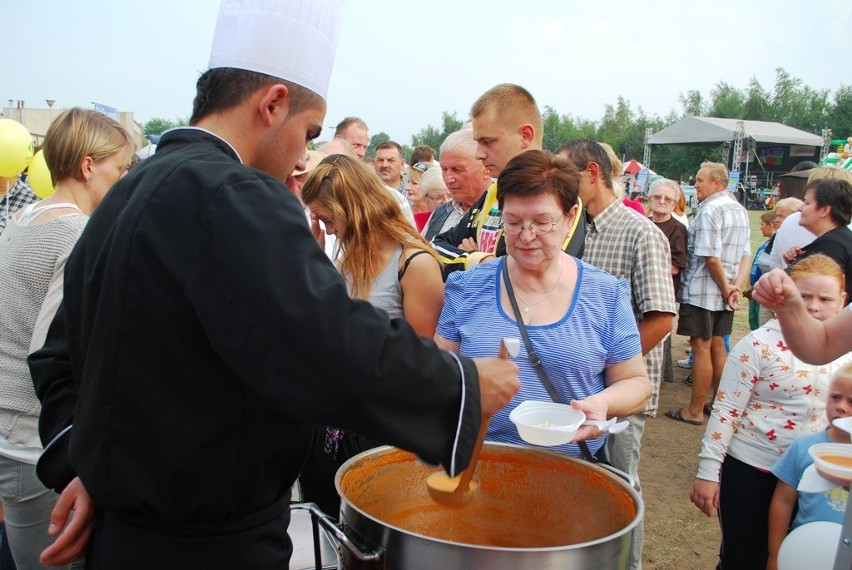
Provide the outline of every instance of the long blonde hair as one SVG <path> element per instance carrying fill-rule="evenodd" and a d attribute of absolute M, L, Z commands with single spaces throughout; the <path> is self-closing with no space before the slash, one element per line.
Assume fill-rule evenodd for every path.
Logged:
<path fill-rule="evenodd" d="M 369 298 L 372 282 L 383 270 L 379 253 L 383 240 L 389 240 L 405 248 L 413 248 L 426 251 L 438 260 L 430 245 L 422 238 L 404 215 L 399 205 L 375 173 L 359 161 L 343 155 L 335 155 L 323 159 L 310 175 L 302 190 L 302 197 L 306 205 L 315 203 L 330 211 L 336 220 L 344 220 L 337 236 L 342 247 L 339 269 L 349 282 L 352 296 L 364 299 Z"/>

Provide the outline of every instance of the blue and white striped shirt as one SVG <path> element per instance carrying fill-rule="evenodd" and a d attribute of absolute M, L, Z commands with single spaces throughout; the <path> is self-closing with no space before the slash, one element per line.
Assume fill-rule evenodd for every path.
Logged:
<path fill-rule="evenodd" d="M 623 361 L 641 354 L 641 343 L 632 310 L 628 283 L 577 259 L 578 275 L 573 299 L 565 316 L 554 324 L 527 327 L 528 335 L 547 375 L 563 402 L 568 403 L 573 399 L 582 399 L 605 390 L 604 369 L 606 365 Z M 452 273 L 446 283 L 445 302 L 436 333 L 460 346 L 459 353 L 468 357 L 496 356 L 502 338 L 520 336 L 515 319 L 505 312 L 500 303 L 501 271 L 505 258 L 480 265 L 468 271 Z M 491 441 L 528 445 L 522 441 L 509 417 L 510 412 L 524 400 L 552 401 L 549 395 L 529 361 L 528 354 L 522 342 L 519 356 L 515 359 L 520 368 L 521 388 L 508 405 L 492 417 L 487 439 Z M 583 457 L 577 445 L 570 444 L 550 449 L 577 457 Z M 605 437 L 587 442 L 593 454 L 603 444 Z"/>

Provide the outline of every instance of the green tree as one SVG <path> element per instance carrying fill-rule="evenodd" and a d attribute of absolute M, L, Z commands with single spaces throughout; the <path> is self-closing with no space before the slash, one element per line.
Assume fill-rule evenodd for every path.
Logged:
<path fill-rule="evenodd" d="M 743 119 L 745 112 L 745 96 L 742 91 L 723 81 L 716 84 L 710 95 L 710 102 L 707 115 L 711 117 Z"/>
<path fill-rule="evenodd" d="M 746 99 L 744 103 L 744 108 L 743 119 L 750 120 L 762 121 L 767 119 L 771 112 L 771 106 L 770 95 L 754 77 L 752 77 L 746 91 Z"/>
<path fill-rule="evenodd" d="M 772 119 L 783 124 L 811 132 L 819 132 L 827 123 L 830 105 L 827 90 L 816 91 L 805 85 L 801 79 L 792 77 L 782 68 L 776 68 L 776 80 L 772 98 L 771 115 Z"/>
<path fill-rule="evenodd" d="M 704 99 L 700 92 L 696 90 L 689 90 L 685 94 L 681 93 L 679 96 L 679 100 L 683 108 L 683 116 L 705 116 L 706 110 L 706 104 Z"/>
<path fill-rule="evenodd" d="M 438 153 L 441 145 L 448 135 L 461 129 L 464 123 L 457 118 L 456 112 L 450 113 L 443 111 L 441 119 L 441 129 L 428 125 L 418 133 L 412 136 L 412 147 L 424 145 L 433 148 Z"/>
<path fill-rule="evenodd" d="M 567 141 L 582 138 L 597 139 L 598 128 L 596 122 L 586 119 L 575 118 L 571 115 L 560 115 L 552 106 L 545 106 L 542 116 L 544 129 L 543 136 L 543 149 L 554 152 Z"/>
<path fill-rule="evenodd" d="M 380 132 L 373 135 L 370 139 L 370 143 L 368 147 L 366 152 L 366 156 L 375 157 L 376 147 L 380 144 L 386 141 L 391 140 L 389 135 L 384 132 Z"/>
<path fill-rule="evenodd" d="M 555 151 L 568 140 L 586 138 L 609 143 L 620 156 L 638 158 L 643 156 L 646 129 L 656 132 L 686 116 L 706 116 L 763 121 L 774 121 L 819 134 L 824 127 L 832 128 L 835 138 L 852 137 L 852 86 L 844 85 L 832 94 L 826 90 L 814 90 L 797 78 L 792 77 L 782 68 L 777 68 L 775 87 L 770 93 L 753 76 L 743 90 L 724 81 L 718 81 L 707 97 L 698 90 L 689 90 L 679 95 L 681 111 L 673 109 L 664 117 L 645 114 L 641 107 L 634 111 L 627 99 L 619 96 L 614 104 L 606 104 L 600 120 L 561 115 L 555 107 L 543 106 L 543 145 L 546 150 Z M 686 179 L 695 173 L 703 160 L 708 159 L 730 164 L 731 144 L 663 145 L 653 148 L 652 159 L 654 171 L 674 179 Z M 425 144 L 438 149 L 447 135 L 463 126 L 454 113 L 443 112 L 441 128 L 428 125 L 412 138 L 412 145 Z"/>
<path fill-rule="evenodd" d="M 627 144 L 634 153 L 638 149 L 641 154 L 641 137 L 637 141 L 635 136 L 631 136 L 635 127 L 636 116 L 631 107 L 629 101 L 619 95 L 615 106 L 606 104 L 604 114 L 598 126 L 597 140 L 610 144 L 617 153 Z"/>
<path fill-rule="evenodd" d="M 848 85 L 843 85 L 835 92 L 832 106 L 827 118 L 827 125 L 832 131 L 834 139 L 845 139 L 852 136 L 852 86 Z"/>
<path fill-rule="evenodd" d="M 171 128 L 179 125 L 176 122 L 160 118 L 152 118 L 143 125 L 143 135 L 159 135 Z"/>

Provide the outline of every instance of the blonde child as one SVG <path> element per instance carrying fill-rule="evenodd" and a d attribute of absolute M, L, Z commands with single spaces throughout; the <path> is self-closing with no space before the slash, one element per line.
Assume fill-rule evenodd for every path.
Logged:
<path fill-rule="evenodd" d="M 830 384 L 826 406 L 826 414 L 829 424 L 827 429 L 818 433 L 801 436 L 794 441 L 771 469 L 778 480 L 771 502 L 769 513 L 768 570 L 777 569 L 777 556 L 780 546 L 788 531 L 803 524 L 816 521 L 842 522 L 849 492 L 837 486 L 824 492 L 798 492 L 797 488 L 804 472 L 813 462 L 808 452 L 810 446 L 819 443 L 850 443 L 850 434 L 830 424 L 836 419 L 852 415 L 852 363 L 843 366 L 835 373 Z M 798 505 L 798 511 L 793 519 L 793 512 Z"/>

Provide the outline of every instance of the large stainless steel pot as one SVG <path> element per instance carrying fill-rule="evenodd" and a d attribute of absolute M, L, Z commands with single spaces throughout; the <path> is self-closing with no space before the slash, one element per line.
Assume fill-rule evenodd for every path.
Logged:
<path fill-rule="evenodd" d="M 470 505 L 454 509 L 438 505 L 429 497 L 424 480 L 434 469 L 425 466 L 411 454 L 386 446 L 357 455 L 340 467 L 335 482 L 342 499 L 340 522 L 342 531 L 320 517 L 321 524 L 338 536 L 341 568 L 378 568 L 411 570 L 443 568 L 485 568 L 497 570 L 588 568 L 627 569 L 633 529 L 644 516 L 642 499 L 632 486 L 602 467 L 546 451 L 504 444 L 485 444 L 477 471 L 481 484 L 479 494 Z"/>

